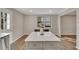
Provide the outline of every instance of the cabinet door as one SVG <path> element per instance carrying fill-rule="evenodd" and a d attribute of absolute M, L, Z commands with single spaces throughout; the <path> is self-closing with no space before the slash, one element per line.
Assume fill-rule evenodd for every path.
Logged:
<path fill-rule="evenodd" d="M 59 45 L 61 42 L 49 41 L 47 41 L 43 43 L 43 49 L 46 50 L 55 50 L 60 49 L 60 46 Z"/>
<path fill-rule="evenodd" d="M 0 50 L 4 49 L 2 47 L 2 39 L 0 37 Z"/>
<path fill-rule="evenodd" d="M 1 30 L 1 9 L 0 11 L 0 32 Z"/>
<path fill-rule="evenodd" d="M 36 42 L 38 41 L 34 42 L 36 41 L 32 42 L 34 41 L 30 42 L 27 42 L 27 46 L 28 44 L 27 49 L 29 49 L 34 50 L 32 49 L 37 50 L 41 50 L 42 48 L 42 42 Z"/>

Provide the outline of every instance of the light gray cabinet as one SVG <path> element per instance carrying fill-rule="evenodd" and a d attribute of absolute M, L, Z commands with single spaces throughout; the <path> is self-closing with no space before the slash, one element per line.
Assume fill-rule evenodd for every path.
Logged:
<path fill-rule="evenodd" d="M 3 34 L 1 35 L 0 33 L 0 50 L 9 50 L 10 48 L 9 39 L 10 41 L 10 35 L 6 33 L 7 34 Z"/>
<path fill-rule="evenodd" d="M 29 50 L 51 50 L 64 49 L 62 48 L 64 45 L 60 47 L 59 45 L 62 45 L 61 42 L 57 41 L 59 42 L 55 41 L 31 41 L 27 42 L 27 44 L 26 49 Z"/>
<path fill-rule="evenodd" d="M 39 49 L 42 49 L 42 42 L 37 42 L 33 41 L 35 42 L 31 41 L 33 42 L 29 41 L 31 42 L 27 42 L 27 48 L 25 49 L 37 49 L 35 50 Z"/>

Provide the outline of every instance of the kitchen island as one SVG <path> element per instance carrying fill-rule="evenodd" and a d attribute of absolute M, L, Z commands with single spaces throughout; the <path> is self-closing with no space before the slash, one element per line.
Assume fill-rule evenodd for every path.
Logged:
<path fill-rule="evenodd" d="M 25 43 L 26 41 L 26 49 L 35 50 L 39 49 L 37 50 L 44 49 L 52 49 L 54 47 L 55 49 L 55 45 L 56 45 L 58 44 L 56 43 L 61 41 L 60 38 L 59 38 L 56 36 L 51 32 L 44 32 L 44 35 L 40 35 L 40 32 L 33 32 L 26 38 Z"/>

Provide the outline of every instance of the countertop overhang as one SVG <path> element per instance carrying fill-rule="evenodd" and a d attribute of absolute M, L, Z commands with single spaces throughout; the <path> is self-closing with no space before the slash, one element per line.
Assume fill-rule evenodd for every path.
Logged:
<path fill-rule="evenodd" d="M 0 33 L 0 38 L 4 37 L 10 34 L 11 33 Z"/>
<path fill-rule="evenodd" d="M 56 36 L 51 32 L 44 32 L 44 35 L 40 35 L 40 32 L 33 32 L 24 40 L 27 41 L 61 41 L 60 38 L 59 38 Z"/>

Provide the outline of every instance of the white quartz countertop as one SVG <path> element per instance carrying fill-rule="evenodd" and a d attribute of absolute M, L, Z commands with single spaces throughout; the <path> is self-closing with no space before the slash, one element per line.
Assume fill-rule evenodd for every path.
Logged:
<path fill-rule="evenodd" d="M 0 33 L 0 38 L 1 38 L 10 34 L 11 33 Z"/>
<path fill-rule="evenodd" d="M 56 36 L 51 32 L 44 32 L 44 35 L 40 35 L 40 32 L 32 32 L 26 39 L 25 41 L 61 41 L 59 40 L 61 39 Z"/>

